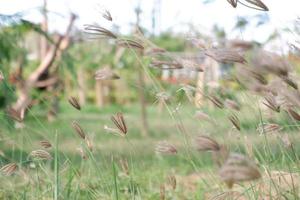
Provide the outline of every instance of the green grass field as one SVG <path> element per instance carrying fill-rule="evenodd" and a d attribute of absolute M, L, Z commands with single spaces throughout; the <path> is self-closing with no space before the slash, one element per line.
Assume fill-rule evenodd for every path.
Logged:
<path fill-rule="evenodd" d="M 299 132 L 297 123 L 289 119 L 287 114 L 283 112 L 268 119 L 264 111 L 260 112 L 257 105 L 248 104 L 237 114 L 241 122 L 242 131 L 240 132 L 233 128 L 226 116 L 233 111 L 216 109 L 211 105 L 203 109 L 213 118 L 213 122 L 195 119 L 194 115 L 196 108 L 183 104 L 175 111 L 176 105 L 166 108 L 160 113 L 157 107 L 153 105 L 148 107 L 148 118 L 151 134 L 147 137 L 142 137 L 140 133 L 139 105 L 123 106 L 112 105 L 102 109 L 90 105 L 84 106 L 81 111 L 77 111 L 67 103 L 63 103 L 56 120 L 52 122 L 47 122 L 43 106 L 36 107 L 28 113 L 24 128 L 16 129 L 3 118 L 1 122 L 0 137 L 1 166 L 11 162 L 18 162 L 19 169 L 11 176 L 1 176 L 0 199 L 150 199 L 263 199 L 262 196 L 267 199 L 297 199 L 299 194 L 299 151 Z M 260 180 L 235 185 L 232 189 L 228 189 L 218 176 L 218 169 L 213 163 L 210 152 L 198 152 L 195 148 L 194 140 L 197 135 L 209 135 L 220 143 L 228 146 L 231 152 L 236 152 L 247 154 L 258 163 L 262 176 Z M 117 112 L 123 112 L 129 130 L 125 137 L 118 136 L 104 130 L 104 124 L 115 129 L 110 117 Z M 53 158 L 49 161 L 33 160 L 29 155 L 32 150 L 43 149 L 38 141 L 47 139 L 53 146 L 48 150 Z M 278 133 L 261 135 L 255 130 L 261 121 L 278 123 L 284 128 Z M 167 141 L 175 145 L 179 152 L 175 155 L 160 155 L 155 152 L 155 147 L 159 141 Z M 76 133 L 70 124 L 75 120 L 79 123 L 93 144 L 93 152 L 89 150 L 83 140 Z M 292 149 L 286 149 L 280 139 L 282 133 L 287 133 L 294 144 Z M 171 175 L 176 177 L 176 188 L 173 189 L 169 180 Z M 82 158 L 77 148 L 82 148 L 85 152 L 87 159 Z M 126 159 L 128 168 L 124 165 Z"/>

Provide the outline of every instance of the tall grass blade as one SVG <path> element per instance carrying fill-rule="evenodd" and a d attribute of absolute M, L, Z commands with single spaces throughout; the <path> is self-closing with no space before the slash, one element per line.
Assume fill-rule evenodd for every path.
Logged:
<path fill-rule="evenodd" d="M 113 174 L 114 182 L 115 196 L 116 200 L 119 200 L 118 186 L 117 181 L 117 173 L 115 163 L 113 158 L 112 157 L 112 162 Z"/>
<path fill-rule="evenodd" d="M 54 200 L 58 200 L 59 198 L 59 163 L 58 146 L 58 134 L 56 131 L 55 138 L 55 145 L 54 162 Z"/>

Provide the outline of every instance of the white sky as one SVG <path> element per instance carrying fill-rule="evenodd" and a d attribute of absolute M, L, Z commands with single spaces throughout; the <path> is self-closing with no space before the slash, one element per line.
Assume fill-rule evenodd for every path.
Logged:
<path fill-rule="evenodd" d="M 281 29 L 289 25 L 298 17 L 300 17 L 300 0 L 262 0 L 271 9 L 267 13 L 271 19 L 268 25 L 256 28 L 250 26 L 246 32 L 242 33 L 238 31 L 233 31 L 232 29 L 238 16 L 254 16 L 263 12 L 246 8 L 240 5 L 237 9 L 232 8 L 226 0 L 215 0 L 215 2 L 203 6 L 203 0 L 161 0 L 161 14 L 159 22 L 161 31 L 171 28 L 175 31 L 185 32 L 189 37 L 188 28 L 183 24 L 191 23 L 201 32 L 208 33 L 214 24 L 224 27 L 226 31 L 231 38 L 239 38 L 247 40 L 251 40 L 254 38 L 259 41 L 264 41 L 273 30 L 277 29 Z M 134 9 L 139 1 L 141 2 L 141 8 L 143 12 L 141 18 L 141 24 L 149 30 L 151 30 L 151 19 L 154 2 L 159 0 L 48 0 L 48 9 L 53 12 L 58 13 L 50 15 L 50 28 L 53 30 L 64 30 L 67 20 L 59 15 L 67 16 L 70 11 L 75 12 L 80 18 L 77 22 L 78 27 L 81 28 L 83 24 L 88 24 L 96 22 L 105 26 L 110 25 L 101 16 L 97 10 L 102 5 L 111 12 L 114 19 L 114 23 L 120 26 L 121 31 L 129 31 L 129 23 L 135 23 L 135 18 Z M 33 11 L 42 5 L 43 0 L 0 0 L 0 13 L 5 14 L 12 14 L 16 12 L 32 10 L 25 18 L 35 21 L 41 21 L 41 16 L 38 11 Z M 283 39 L 291 40 L 295 39 L 290 34 Z"/>

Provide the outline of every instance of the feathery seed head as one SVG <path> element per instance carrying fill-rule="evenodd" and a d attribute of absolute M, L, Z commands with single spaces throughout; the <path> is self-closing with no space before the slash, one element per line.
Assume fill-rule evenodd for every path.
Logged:
<path fill-rule="evenodd" d="M 78 101 L 75 97 L 70 97 L 68 100 L 68 101 L 75 109 L 80 110 L 81 110 L 81 107 Z"/>
<path fill-rule="evenodd" d="M 18 166 L 16 163 L 11 163 L 7 164 L 0 168 L 0 171 L 3 175 L 8 176 L 12 175 L 17 170 Z"/>
<path fill-rule="evenodd" d="M 43 160 L 52 160 L 52 158 L 51 154 L 44 150 L 35 150 L 31 152 L 30 155 L 31 157 Z"/>
<path fill-rule="evenodd" d="M 155 149 L 156 152 L 162 154 L 167 154 L 171 155 L 173 154 L 177 154 L 177 150 L 175 146 L 171 144 L 166 141 L 162 141 L 158 143 Z"/>
<path fill-rule="evenodd" d="M 218 142 L 211 138 L 207 136 L 201 135 L 202 136 L 198 136 L 195 140 L 196 145 L 196 149 L 199 151 L 219 151 L 220 149 L 220 144 L 219 146 Z"/>
<path fill-rule="evenodd" d="M 240 154 L 235 153 L 231 153 L 226 161 L 219 171 L 219 174 L 221 178 L 228 186 L 230 189 L 233 185 L 233 184 L 245 181 L 249 181 L 257 179 L 259 179 L 261 176 L 260 172 L 256 164 L 251 160 L 245 156 Z"/>

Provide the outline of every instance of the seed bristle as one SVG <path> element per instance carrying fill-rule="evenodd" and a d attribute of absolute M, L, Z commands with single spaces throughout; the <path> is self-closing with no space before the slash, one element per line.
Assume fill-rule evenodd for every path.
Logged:
<path fill-rule="evenodd" d="M 73 121 L 72 124 L 72 126 L 78 135 L 83 139 L 87 138 L 86 137 L 86 134 L 85 133 L 79 124 L 75 121 Z"/>
<path fill-rule="evenodd" d="M 118 37 L 112 32 L 107 29 L 104 28 L 96 25 L 84 25 L 84 31 L 85 33 L 93 36 L 97 36 L 106 38 L 117 39 Z"/>
<path fill-rule="evenodd" d="M 174 191 L 175 190 L 177 185 L 176 177 L 173 175 L 169 175 L 167 178 L 167 182 L 171 187 Z"/>
<path fill-rule="evenodd" d="M 268 7 L 260 0 L 244 0 L 248 3 L 241 2 L 243 1 L 239 0 L 239 3 L 249 8 L 256 9 L 256 10 L 269 11 Z"/>
<path fill-rule="evenodd" d="M 117 41 L 117 45 L 122 46 L 120 47 L 130 48 L 142 50 L 144 50 L 144 46 L 139 42 L 131 39 L 120 39 L 118 40 Z"/>
<path fill-rule="evenodd" d="M 167 69 L 181 69 L 183 68 L 182 64 L 179 63 L 179 62 L 172 60 L 174 61 L 166 61 L 162 60 L 152 59 L 150 65 L 150 67 L 153 67 L 162 69 L 166 70 Z"/>
<path fill-rule="evenodd" d="M 231 153 L 219 172 L 221 179 L 222 180 L 226 183 L 229 188 L 232 188 L 233 184 L 241 182 L 255 180 L 261 178 L 261 175 L 259 170 L 255 163 L 251 160 L 245 156 L 240 154 L 235 153 Z"/>
<path fill-rule="evenodd" d="M 237 6 L 237 1 L 239 0 L 227 0 L 235 9 Z"/>
<path fill-rule="evenodd" d="M 240 109 L 241 109 L 239 104 L 236 102 L 232 100 L 228 99 L 226 99 L 224 103 L 225 107 L 229 108 L 230 109 L 237 110 L 235 111 L 240 111 Z"/>
<path fill-rule="evenodd" d="M 12 175 L 17 170 L 18 166 L 16 163 L 10 163 L 8 164 L 7 164 L 2 167 L 1 168 L 0 170 L 3 175 L 8 176 Z"/>
<path fill-rule="evenodd" d="M 125 136 L 127 133 L 127 127 L 122 113 L 117 113 L 116 115 L 111 117 L 111 119 L 120 132 Z"/>
<path fill-rule="evenodd" d="M 40 143 L 40 147 L 41 145 L 42 147 L 48 149 L 46 148 L 51 148 L 52 147 L 51 143 L 47 140 L 43 140 L 38 143 Z"/>
<path fill-rule="evenodd" d="M 221 109 L 225 108 L 224 107 L 224 103 L 217 97 L 213 95 L 207 96 L 207 98 L 216 106 Z"/>
<path fill-rule="evenodd" d="M 209 57 L 210 57 L 216 61 L 222 63 L 230 63 L 228 64 L 235 63 L 240 63 L 242 64 L 247 63 L 247 62 L 243 56 L 237 50 L 231 49 L 208 49 L 204 51 L 204 54 Z"/>
<path fill-rule="evenodd" d="M 167 154 L 171 155 L 173 154 L 177 154 L 177 150 L 175 146 L 171 144 L 166 141 L 162 141 L 160 142 L 156 145 L 155 152 L 162 154 Z"/>
<path fill-rule="evenodd" d="M 50 153 L 44 150 L 35 150 L 31 152 L 30 155 L 31 157 L 36 158 L 43 160 L 52 160 L 52 157 Z"/>
<path fill-rule="evenodd" d="M 260 0 L 244 0 L 244 2 L 241 0 L 228 0 L 226 1 L 232 5 L 232 7 L 236 8 L 237 7 L 237 3 L 239 3 L 247 7 L 252 9 L 265 11 L 269 11 L 268 7 Z"/>
<path fill-rule="evenodd" d="M 7 112 L 10 117 L 14 120 L 18 122 L 23 122 L 24 118 L 24 113 L 21 112 L 16 110 L 15 109 L 10 107 L 10 108 L 7 109 Z"/>
<path fill-rule="evenodd" d="M 300 121 L 300 116 L 296 111 L 291 108 L 290 109 L 289 107 L 288 112 L 292 118 L 298 121 Z"/>
<path fill-rule="evenodd" d="M 265 134 L 277 132 L 281 130 L 282 130 L 281 126 L 277 124 L 273 123 L 267 123 L 269 124 L 264 123 L 263 124 L 259 124 L 258 129 L 257 127 L 257 131 L 261 134 L 264 134 L 265 132 Z"/>
<path fill-rule="evenodd" d="M 129 176 L 129 167 L 127 159 L 120 159 L 119 162 L 120 165 L 122 170 L 125 175 Z"/>
<path fill-rule="evenodd" d="M 104 13 L 103 11 L 102 17 L 109 21 L 113 21 L 111 14 L 108 10 L 104 10 Z"/>
<path fill-rule="evenodd" d="M 240 122 L 238 118 L 235 114 L 232 114 L 232 115 L 228 117 L 228 118 L 235 127 L 240 131 L 241 129 Z"/>
<path fill-rule="evenodd" d="M 202 136 L 198 136 L 195 140 L 196 145 L 196 149 L 199 151 L 218 151 L 220 150 L 220 146 L 218 142 L 217 141 L 213 139 L 208 136 L 200 135 Z"/>
<path fill-rule="evenodd" d="M 78 101 L 75 97 L 70 97 L 68 100 L 68 101 L 75 109 L 80 110 L 81 110 L 81 107 Z"/>
<path fill-rule="evenodd" d="M 271 95 L 269 95 L 265 97 L 263 98 L 265 98 L 265 102 L 263 102 L 263 104 L 272 110 L 276 112 L 280 112 L 280 105 L 278 105 L 276 100 L 273 95 L 269 94 Z"/>
<path fill-rule="evenodd" d="M 114 80 L 119 79 L 121 78 L 108 67 L 103 67 L 105 68 L 100 69 L 95 72 L 95 80 Z"/>

